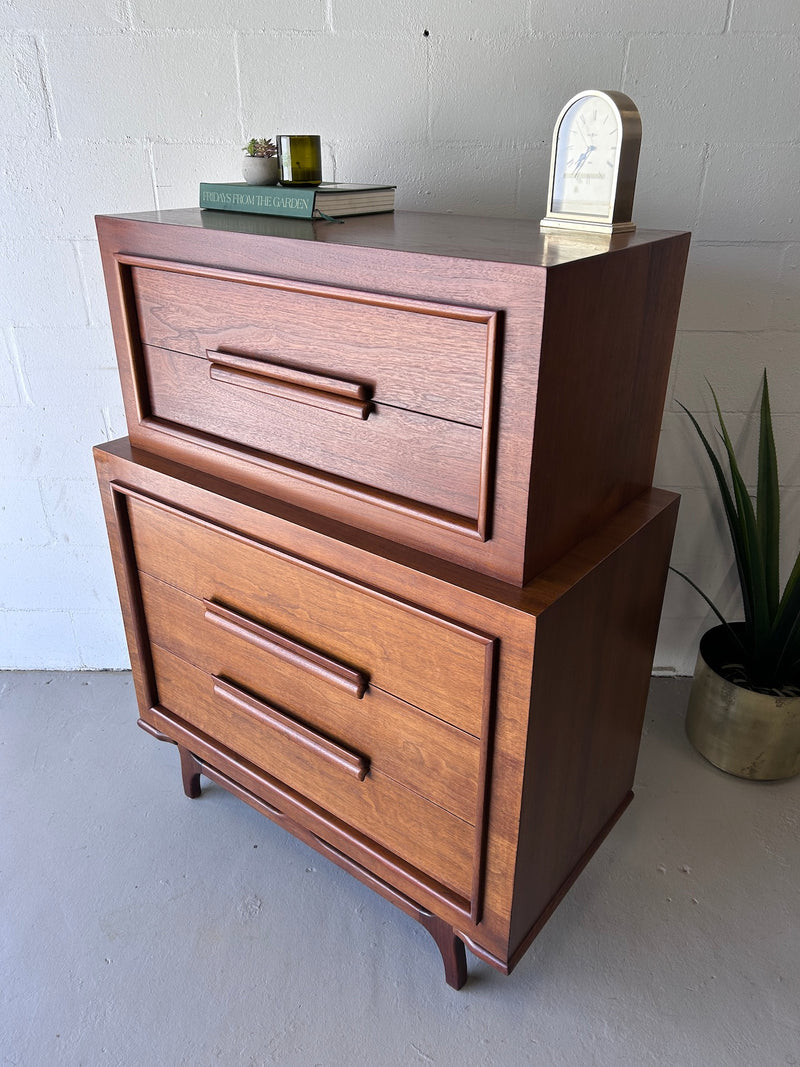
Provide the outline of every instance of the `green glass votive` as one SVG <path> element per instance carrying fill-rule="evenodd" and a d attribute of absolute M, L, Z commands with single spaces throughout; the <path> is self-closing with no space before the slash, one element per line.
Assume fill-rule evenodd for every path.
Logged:
<path fill-rule="evenodd" d="M 277 135 L 277 140 L 279 163 L 280 184 L 288 186 L 315 186 L 320 184 L 322 180 L 321 138 L 317 135 Z"/>

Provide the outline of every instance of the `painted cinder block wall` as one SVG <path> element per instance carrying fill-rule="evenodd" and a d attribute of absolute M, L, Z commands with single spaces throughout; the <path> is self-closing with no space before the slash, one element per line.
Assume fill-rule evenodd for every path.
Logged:
<path fill-rule="evenodd" d="M 800 111 L 800 10 L 795 0 L 674 0 L 672 4 L 538 0 L 406 0 L 379 5 L 358 0 L 26 0 L 0 0 L 0 427 L 0 668 L 118 668 L 128 664 L 92 465 L 91 444 L 125 433 L 92 215 L 194 204 L 199 180 L 238 180 L 241 146 L 249 136 L 310 129 L 323 135 L 326 179 L 397 182 L 400 208 L 538 219 L 543 214 L 552 126 L 563 101 L 583 87 L 620 88 L 635 98 L 645 127 L 634 216 L 640 227 L 691 229 L 694 233 L 657 468 L 657 483 L 684 494 L 673 560 L 728 606 L 736 603 L 731 560 L 722 540 L 723 523 L 678 399 L 697 412 L 709 411 L 705 375 L 716 385 L 736 435 L 754 452 L 753 417 L 760 367 L 770 368 L 786 515 L 796 534 L 783 555 L 796 551 L 800 517 Z M 669 583 L 656 660 L 658 671 L 689 674 L 708 614 L 698 597 L 673 576 Z"/>

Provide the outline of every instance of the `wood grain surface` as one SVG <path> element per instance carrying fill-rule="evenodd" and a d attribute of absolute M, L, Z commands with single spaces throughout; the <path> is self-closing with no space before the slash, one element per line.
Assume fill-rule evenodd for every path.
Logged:
<path fill-rule="evenodd" d="M 348 226 L 284 225 L 299 220 L 218 218 L 221 213 L 181 211 L 97 219 L 129 429 L 134 443 L 196 468 L 522 587 L 651 483 L 689 236 L 655 231 L 609 237 L 539 234 L 529 224 L 408 213 L 348 220 Z M 367 385 L 380 405 L 431 419 L 389 432 L 372 468 L 369 447 L 354 454 L 354 430 L 315 430 L 310 407 L 295 403 L 295 431 L 255 401 L 208 426 L 217 404 L 226 405 L 221 382 L 192 407 L 191 397 L 153 398 L 141 333 L 164 350 L 206 351 L 224 349 Z M 274 322 L 259 310 L 262 300 L 277 300 Z M 249 441 L 226 439 L 231 420 Z M 221 293 L 234 293 L 229 324 Z M 288 335 L 296 333 L 309 343 L 302 353 Z M 321 315 L 308 314 L 309 303 L 328 309 Z M 275 439 L 288 435 L 294 442 L 283 450 Z M 414 436 L 419 429 L 418 472 Z"/>
<path fill-rule="evenodd" d="M 259 383 L 240 376 L 236 381 L 213 373 L 213 362 L 146 345 L 143 351 L 149 390 L 150 414 L 157 419 L 209 434 L 234 445 L 243 445 L 275 459 L 285 459 L 326 475 L 335 475 L 366 487 L 439 508 L 476 522 L 480 506 L 482 433 L 478 428 L 376 403 L 367 420 L 343 417 L 330 407 L 312 406 L 293 397 L 264 392 Z"/>
<path fill-rule="evenodd" d="M 311 562 L 207 522 L 196 522 L 190 515 L 131 496 L 129 514 L 134 549 L 140 570 L 201 600 L 215 600 L 363 673 L 371 684 L 480 737 L 489 639 L 403 600 L 321 568 Z"/>
<path fill-rule="evenodd" d="M 522 590 L 390 543 L 317 519 L 320 528 L 253 501 L 236 487 L 131 448 L 125 440 L 95 450 L 143 721 L 218 767 L 246 789 L 277 807 L 377 877 L 451 926 L 475 953 L 505 972 L 511 969 L 629 799 L 677 502 L 675 494 L 649 489 Z M 447 883 L 441 868 L 392 837 L 377 841 L 364 821 L 357 827 L 327 809 L 327 794 L 307 797 L 297 748 L 288 763 L 270 763 L 262 731 L 226 710 L 236 750 L 220 742 L 213 679 L 215 672 L 363 757 L 384 763 L 382 776 L 438 811 L 477 812 L 458 839 L 471 857 Z M 297 628 L 289 635 L 358 670 L 358 627 L 348 627 L 347 644 L 335 644 L 336 617 L 313 637 L 308 625 L 316 598 L 279 595 L 282 618 L 269 617 L 273 568 L 261 572 L 251 559 L 272 557 L 363 595 L 364 642 L 371 663 L 387 658 L 380 676 L 395 679 L 378 695 L 374 668 L 362 699 L 352 695 L 345 722 L 336 706 L 346 693 L 284 661 L 265 662 L 265 652 L 220 631 L 219 647 L 203 637 L 207 573 L 224 575 L 230 563 L 247 589 L 247 603 L 231 605 L 276 629 Z M 190 723 L 165 703 L 158 643 L 172 644 L 179 669 L 185 662 L 195 680 L 175 685 L 174 705 L 184 711 L 184 684 L 198 684 L 205 695 L 202 725 Z M 445 692 L 444 705 L 463 707 L 460 678 L 471 677 L 471 726 L 481 742 L 419 710 Z M 439 655 L 433 642 L 440 627 L 444 655 L 465 640 L 462 673 L 444 676 L 428 673 Z M 352 713 L 379 699 L 381 712 L 368 725 Z M 410 740 L 387 764 L 394 729 Z M 387 694 L 410 685 L 421 686 L 406 704 Z M 412 629 L 397 628 L 395 613 L 412 618 Z M 361 783 L 350 773 L 350 791 L 372 780 L 371 769 Z M 243 756 L 240 734 L 255 731 Z M 158 548 L 155 563 L 146 545 L 151 536 Z M 249 550 L 240 558 L 229 546 L 240 544 Z M 182 559 L 176 575 L 171 557 Z"/>
<path fill-rule="evenodd" d="M 437 941 L 451 985 L 465 981 L 464 945 L 505 974 L 511 971 L 630 800 L 677 507 L 676 495 L 650 489 L 689 239 L 688 234 L 546 235 L 524 222 L 403 213 L 348 220 L 343 226 L 189 210 L 97 219 L 130 438 L 94 449 L 142 726 L 179 747 L 184 790 L 196 797 L 204 773 L 339 864 L 422 923 Z"/>
<path fill-rule="evenodd" d="M 370 683 L 361 699 L 331 683 L 326 677 L 274 655 L 230 632 L 222 631 L 208 623 L 203 602 L 143 573 L 141 583 L 150 640 L 210 674 L 223 677 L 287 711 L 303 723 L 367 756 L 372 766 L 474 825 L 477 820 L 480 762 L 480 741 Z"/>
<path fill-rule="evenodd" d="M 244 703 L 218 697 L 214 678 L 154 644 L 152 648 L 157 680 L 160 706 L 312 801 L 462 896 L 470 897 L 472 885 L 474 834 L 472 825 L 454 816 L 374 768 L 362 781 L 320 754 L 315 755 L 286 734 L 264 728 L 263 718 L 248 711 Z"/>
<path fill-rule="evenodd" d="M 327 375 L 354 379 L 369 387 L 376 401 L 479 427 L 482 423 L 488 357 L 494 340 L 495 312 L 407 300 L 386 307 L 386 299 L 331 287 L 310 286 L 257 275 L 217 271 L 215 277 L 184 273 L 167 263 L 163 269 L 132 266 L 131 275 L 142 342 L 202 357 L 212 348 Z"/>

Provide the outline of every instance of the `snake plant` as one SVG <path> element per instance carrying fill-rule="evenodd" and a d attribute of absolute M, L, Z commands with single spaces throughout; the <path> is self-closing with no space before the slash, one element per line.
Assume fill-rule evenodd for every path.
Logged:
<path fill-rule="evenodd" d="M 719 434 L 729 466 L 728 477 L 714 449 L 695 418 L 683 404 L 679 405 L 692 421 L 712 465 L 721 495 L 736 562 L 744 611 L 744 622 L 736 626 L 727 621 L 707 595 L 686 575 L 674 568 L 705 600 L 728 631 L 735 663 L 727 664 L 720 672 L 739 685 L 759 691 L 795 694 L 800 691 L 800 552 L 781 594 L 779 566 L 780 508 L 777 462 L 773 433 L 766 369 L 762 381 L 758 459 L 755 507 L 746 487 L 722 414 L 716 394 L 711 387 L 719 424 Z"/>

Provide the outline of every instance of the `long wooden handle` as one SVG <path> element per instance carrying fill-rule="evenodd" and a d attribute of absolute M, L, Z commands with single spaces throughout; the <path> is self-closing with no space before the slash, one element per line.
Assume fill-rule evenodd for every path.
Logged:
<path fill-rule="evenodd" d="M 211 600 L 203 600 L 206 620 L 267 651 L 286 662 L 305 670 L 344 690 L 359 699 L 363 697 L 368 685 L 368 676 L 362 672 L 344 665 L 248 617 Z"/>
<path fill-rule="evenodd" d="M 210 375 L 212 379 L 251 389 L 307 405 L 318 407 L 364 421 L 373 409 L 366 386 L 360 383 L 309 372 L 296 368 L 230 353 L 208 350 L 206 354 L 210 364 Z"/>
<path fill-rule="evenodd" d="M 308 727 L 278 709 L 218 676 L 213 676 L 215 695 L 229 702 L 261 724 L 279 733 L 350 774 L 363 781 L 369 770 L 369 760 Z"/>

